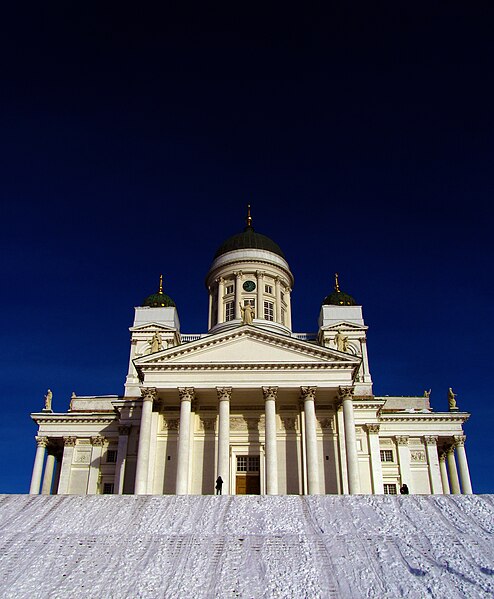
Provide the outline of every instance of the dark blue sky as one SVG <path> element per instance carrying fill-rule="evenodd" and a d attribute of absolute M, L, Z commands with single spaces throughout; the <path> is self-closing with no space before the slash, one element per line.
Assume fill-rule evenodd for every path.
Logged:
<path fill-rule="evenodd" d="M 2 373 L 1 492 L 27 492 L 35 449 L 29 413 L 42 407 L 46 388 L 53 388 L 55 410 L 66 410 L 72 390 L 80 394 L 122 393 L 134 306 L 156 289 L 159 273 L 164 272 L 166 290 L 177 303 L 183 332 L 204 332 L 208 323 L 204 278 L 217 246 L 228 236 L 243 229 L 246 203 L 251 202 L 255 229 L 275 239 L 284 251 L 294 274 L 293 321 L 296 331 L 315 331 L 322 298 L 333 288 L 333 272 L 340 272 L 341 287 L 363 304 L 375 393 L 408 395 L 432 388 L 432 407 L 445 411 L 447 387 L 455 388 L 460 408 L 471 412 L 466 444 L 475 492 L 494 492 L 491 473 L 493 409 L 491 396 L 492 278 L 492 217 L 494 138 L 493 94 L 494 18 L 488 4 L 451 4 L 446 8 L 366 8 L 368 3 L 346 3 L 346 7 L 299 13 L 267 7 L 219 8 L 153 11 L 147 7 L 23 9 L 23 14 L 4 13 L 1 27 L 0 160 L 2 309 L 1 344 Z"/>

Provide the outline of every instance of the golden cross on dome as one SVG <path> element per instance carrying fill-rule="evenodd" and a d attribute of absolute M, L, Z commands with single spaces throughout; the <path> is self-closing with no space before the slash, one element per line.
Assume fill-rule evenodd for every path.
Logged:
<path fill-rule="evenodd" d="M 163 294 L 163 276 L 164 275 L 160 274 L 159 285 L 159 290 L 158 292 L 159 294 Z"/>
<path fill-rule="evenodd" d="M 339 281 L 339 274 L 337 273 L 335 273 L 335 291 L 339 293 L 340 292 Z"/>

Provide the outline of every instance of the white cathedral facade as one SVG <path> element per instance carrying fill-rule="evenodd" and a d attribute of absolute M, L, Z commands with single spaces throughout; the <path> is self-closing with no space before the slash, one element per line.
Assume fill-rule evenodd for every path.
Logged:
<path fill-rule="evenodd" d="M 292 331 L 291 298 L 294 277 L 280 247 L 269 238 L 254 231 L 249 214 L 245 230 L 224 242 L 216 253 L 206 278 L 209 296 L 208 333 L 182 334 L 175 304 L 161 289 L 136 308 L 133 325 L 130 329 L 130 358 L 123 396 L 72 396 L 67 412 L 53 412 L 50 391 L 43 410 L 31 415 L 38 427 L 36 453 L 30 489 L 31 494 L 213 494 L 218 475 L 223 479 L 222 494 L 396 494 L 404 483 L 414 494 L 473 493 L 465 451 L 463 425 L 470 415 L 458 410 L 452 395 L 449 412 L 434 412 L 427 393 L 423 397 L 373 396 L 362 308 L 337 285 L 321 306 L 317 333 L 299 333 Z"/>

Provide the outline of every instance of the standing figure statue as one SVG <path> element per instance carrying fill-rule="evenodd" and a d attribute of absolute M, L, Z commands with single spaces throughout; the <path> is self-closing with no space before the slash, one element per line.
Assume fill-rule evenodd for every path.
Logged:
<path fill-rule="evenodd" d="M 155 332 L 149 343 L 151 347 L 151 353 L 155 353 L 162 350 L 163 349 L 162 338 L 160 333 L 159 332 Z"/>
<path fill-rule="evenodd" d="M 336 336 L 335 334 L 334 342 L 338 351 L 345 352 L 349 351 L 348 350 L 348 337 L 344 335 L 338 330 Z"/>
<path fill-rule="evenodd" d="M 250 304 L 243 306 L 240 303 L 240 308 L 242 316 L 242 320 L 243 324 L 251 325 L 253 323 L 254 315 L 254 309 L 252 305 Z"/>
<path fill-rule="evenodd" d="M 456 400 L 457 394 L 454 393 L 451 387 L 450 386 L 448 393 L 448 397 L 449 411 L 457 411 L 458 409 Z"/>
<path fill-rule="evenodd" d="M 426 398 L 430 398 L 431 393 L 431 389 L 427 390 L 429 391 L 425 390 L 424 393 L 423 397 Z"/>
<path fill-rule="evenodd" d="M 48 411 L 52 411 L 52 402 L 53 394 L 51 390 L 49 389 L 48 388 L 47 393 L 44 397 L 45 401 L 45 405 L 44 410 Z"/>

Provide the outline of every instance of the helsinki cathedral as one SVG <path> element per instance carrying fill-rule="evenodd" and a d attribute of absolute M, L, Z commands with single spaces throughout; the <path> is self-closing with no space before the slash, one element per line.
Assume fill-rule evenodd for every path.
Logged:
<path fill-rule="evenodd" d="M 448 412 L 434 412 L 428 393 L 413 397 L 373 395 L 367 348 L 367 329 L 360 304 L 341 289 L 336 275 L 334 290 L 322 300 L 316 333 L 296 332 L 292 329 L 291 295 L 295 280 L 281 248 L 270 238 L 254 230 L 249 210 L 245 229 L 222 242 L 215 254 L 205 280 L 208 297 L 207 333 L 182 333 L 176 303 L 164 292 L 161 278 L 158 291 L 136 308 L 130 332 L 130 357 L 123 395 L 75 396 L 67 400 L 67 412 L 52 410 L 52 392 L 46 393 L 44 409 L 31 415 L 37 426 L 36 451 L 30 490 L 31 494 L 213 494 L 217 477 L 223 480 L 222 494 L 398 494 L 404 483 L 412 494 L 472 493 L 462 426 L 470 415 L 458 409 L 453 392 L 450 388 Z"/>

